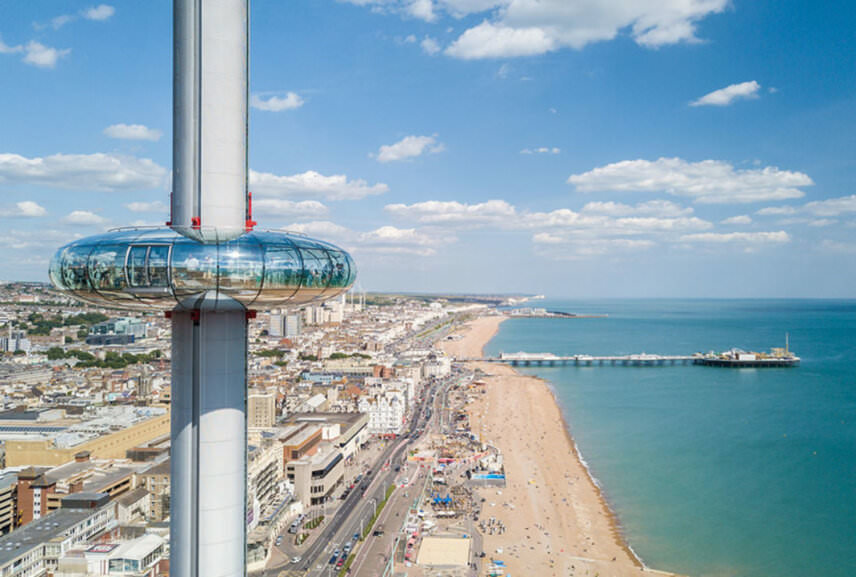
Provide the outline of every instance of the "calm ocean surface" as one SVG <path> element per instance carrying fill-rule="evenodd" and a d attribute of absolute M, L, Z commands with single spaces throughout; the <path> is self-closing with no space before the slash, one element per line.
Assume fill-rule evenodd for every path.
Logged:
<path fill-rule="evenodd" d="M 485 353 L 525 351 L 596 355 L 642 353 L 680 354 L 733 348 L 761 351 L 784 345 L 785 332 L 790 334 L 790 349 L 802 358 L 801 367 L 788 369 L 734 369 L 687 366 L 665 367 L 573 367 L 518 369 L 552 382 L 576 442 L 619 517 L 631 545 L 649 566 L 697 576 L 798 577 L 848 577 L 856 575 L 856 301 L 776 300 L 648 300 L 548 301 L 533 301 L 532 305 L 578 313 L 609 313 L 607 319 L 513 319 L 505 322 Z"/>

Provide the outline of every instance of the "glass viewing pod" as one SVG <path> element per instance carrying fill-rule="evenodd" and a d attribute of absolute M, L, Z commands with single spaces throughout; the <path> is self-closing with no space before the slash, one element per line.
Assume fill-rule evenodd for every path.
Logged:
<path fill-rule="evenodd" d="M 144 229 L 136 228 L 117 230 L 73 242 L 59 249 L 50 264 L 50 279 L 55 286 L 90 304 L 140 310 L 173 310 L 177 305 L 191 310 L 202 296 L 230 297 L 248 308 L 265 309 L 299 305 L 330 299 L 348 290 L 356 278 L 356 269 L 353 260 L 345 251 L 330 244 L 291 233 L 268 231 L 250 232 L 236 239 L 217 243 L 202 244 L 166 228 Z"/>

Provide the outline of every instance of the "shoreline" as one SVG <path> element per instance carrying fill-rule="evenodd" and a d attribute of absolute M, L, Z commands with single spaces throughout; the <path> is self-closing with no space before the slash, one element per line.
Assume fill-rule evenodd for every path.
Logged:
<path fill-rule="evenodd" d="M 674 574 L 649 568 L 628 542 L 617 514 L 611 506 L 598 479 L 594 476 L 572 435 L 552 383 L 539 377 L 521 374 L 509 366 L 470 362 L 469 365 L 485 372 L 486 400 L 479 399 L 470 410 L 471 424 L 478 423 L 488 435 L 503 438 L 498 442 L 491 439 L 501 450 L 506 461 L 507 487 L 501 491 L 480 490 L 483 498 L 499 502 L 514 511 L 516 524 L 533 523 L 522 530 L 508 531 L 509 537 L 485 535 L 485 553 L 507 550 L 517 558 L 506 561 L 513 575 L 526 575 L 535 570 L 544 575 L 572 575 L 592 571 L 611 575 Z M 452 357 L 483 356 L 483 349 L 499 330 L 499 326 L 508 316 L 481 316 L 456 331 L 462 338 L 457 341 L 444 341 L 439 345 Z M 534 536 L 545 547 L 546 555 L 536 552 L 535 546 L 520 548 L 517 543 L 531 543 Z M 530 420 L 516 429 L 513 420 L 523 412 Z M 561 538 L 557 547 L 551 547 L 553 535 Z M 500 405 L 500 410 L 491 410 L 490 401 Z M 542 443 L 547 451 L 531 451 Z M 520 485 L 524 476 L 531 476 L 525 485 Z M 550 457 L 563 454 L 567 455 L 567 459 Z M 500 412 L 504 412 L 503 418 L 492 416 Z M 519 436 L 509 438 L 517 430 Z"/>

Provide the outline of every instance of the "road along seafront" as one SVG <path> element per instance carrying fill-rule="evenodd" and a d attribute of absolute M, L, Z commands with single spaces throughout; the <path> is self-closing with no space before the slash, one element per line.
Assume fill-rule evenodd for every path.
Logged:
<path fill-rule="evenodd" d="M 470 430 L 502 452 L 507 483 L 504 489 L 486 488 L 477 490 L 484 501 L 481 516 L 483 520 L 492 517 L 504 524 L 506 531 L 483 535 L 487 558 L 501 559 L 510 575 L 568 576 L 585 575 L 617 576 L 650 574 L 674 575 L 644 566 L 622 536 L 618 521 L 584 463 L 571 436 L 555 397 L 548 383 L 539 378 L 521 375 L 507 365 L 473 362 L 470 366 L 483 372 L 486 393 L 469 406 Z M 457 358 L 481 357 L 485 346 L 495 334 L 507 316 L 481 316 L 456 331 L 456 337 L 442 341 L 440 345 L 446 353 Z"/>

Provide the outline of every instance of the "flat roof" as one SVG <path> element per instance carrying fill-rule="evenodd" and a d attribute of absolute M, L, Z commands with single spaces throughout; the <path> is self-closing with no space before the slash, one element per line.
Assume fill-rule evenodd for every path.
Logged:
<path fill-rule="evenodd" d="M 312 413 L 296 413 L 288 417 L 284 422 L 289 424 L 296 423 L 340 424 L 341 429 L 340 434 L 340 438 L 346 442 L 350 440 L 363 426 L 367 426 L 368 420 L 368 415 L 363 413 L 355 412 L 316 412 Z"/>
<path fill-rule="evenodd" d="M 116 501 L 120 504 L 124 506 L 129 506 L 144 498 L 149 493 L 144 487 L 140 486 L 133 490 L 117 497 Z"/>
<path fill-rule="evenodd" d="M 25 554 L 30 550 L 47 542 L 61 535 L 75 525 L 95 514 L 96 510 L 81 510 L 59 509 L 44 517 L 33 521 L 22 527 L 0 538 L 0 566 L 4 565 Z"/>
<path fill-rule="evenodd" d="M 142 471 L 141 474 L 148 475 L 170 475 L 171 473 L 170 459 L 168 458 L 163 461 L 154 465 L 149 468 Z"/>
<path fill-rule="evenodd" d="M 319 434 L 321 430 L 320 424 L 305 424 L 305 425 L 290 435 L 280 440 L 285 444 L 291 446 L 300 446 L 313 436 Z"/>
<path fill-rule="evenodd" d="M 166 540 L 156 535 L 149 533 L 131 541 L 121 544 L 119 548 L 111 552 L 110 557 L 115 558 L 135 559 L 141 561 L 153 551 L 166 543 Z"/>

